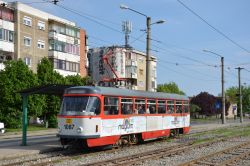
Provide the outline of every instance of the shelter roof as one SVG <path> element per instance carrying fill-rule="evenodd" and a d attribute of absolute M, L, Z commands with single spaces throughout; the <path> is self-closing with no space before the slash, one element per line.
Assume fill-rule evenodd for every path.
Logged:
<path fill-rule="evenodd" d="M 62 96 L 64 92 L 64 90 L 70 87 L 72 87 L 75 85 L 68 85 L 52 84 L 48 84 L 46 85 L 38 86 L 30 88 L 24 89 L 18 92 L 19 93 L 23 96 L 23 95 L 40 94 L 49 95 L 53 95 Z"/>

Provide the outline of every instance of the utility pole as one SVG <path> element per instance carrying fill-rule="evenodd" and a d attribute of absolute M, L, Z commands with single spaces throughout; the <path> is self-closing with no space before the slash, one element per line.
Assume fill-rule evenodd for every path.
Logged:
<path fill-rule="evenodd" d="M 165 22 L 165 20 L 159 20 L 155 22 L 151 23 L 151 17 L 149 17 L 145 14 L 144 14 L 125 5 L 120 5 L 121 10 L 122 9 L 126 9 L 132 11 L 145 17 L 146 17 L 146 23 L 147 27 L 146 31 L 147 35 L 146 40 L 147 40 L 146 45 L 146 91 L 151 91 L 151 58 L 150 53 L 151 47 L 150 49 L 151 39 L 151 25 L 156 24 L 161 24 Z"/>
<path fill-rule="evenodd" d="M 150 44 L 151 40 L 151 17 L 147 17 L 147 23 L 146 21 L 147 29 L 147 38 L 146 53 L 146 91 L 150 91 L 151 89 L 150 82 L 151 84 L 151 69 L 150 64 L 151 66 L 150 60 L 151 62 L 150 55 L 150 46 L 151 42 Z"/>
<path fill-rule="evenodd" d="M 238 75 L 239 89 L 239 98 L 240 112 L 240 123 L 243 123 L 243 119 L 242 104 L 242 97 L 241 84 L 241 80 L 240 71 L 245 68 L 237 67 L 239 68 L 234 68 L 238 70 Z"/>
<path fill-rule="evenodd" d="M 205 52 L 211 53 L 221 58 L 221 82 L 222 98 L 222 124 L 225 124 L 226 123 L 225 112 L 225 98 L 224 85 L 224 81 L 225 83 L 224 78 L 224 57 L 221 55 L 216 53 L 209 50 L 202 50 Z"/>
<path fill-rule="evenodd" d="M 226 123 L 225 112 L 225 98 L 224 83 L 224 57 L 221 56 L 221 77 L 222 91 L 222 124 L 225 124 Z"/>

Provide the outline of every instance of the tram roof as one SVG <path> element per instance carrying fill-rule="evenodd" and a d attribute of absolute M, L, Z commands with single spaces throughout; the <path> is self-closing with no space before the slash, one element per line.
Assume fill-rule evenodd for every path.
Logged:
<path fill-rule="evenodd" d="M 134 90 L 118 88 L 107 87 L 91 86 L 75 86 L 77 87 L 72 87 L 68 88 L 65 90 L 65 94 L 99 94 L 103 95 L 120 96 L 136 97 L 155 98 L 167 98 L 181 100 L 188 100 L 188 97 L 184 95 L 180 95 L 176 94 L 159 92 L 150 92 L 138 90 Z"/>

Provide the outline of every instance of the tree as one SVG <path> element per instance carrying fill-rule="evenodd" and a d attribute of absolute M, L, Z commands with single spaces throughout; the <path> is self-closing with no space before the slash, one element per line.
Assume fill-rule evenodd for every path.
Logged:
<path fill-rule="evenodd" d="M 190 104 L 190 115 L 193 117 L 197 118 L 197 115 L 199 115 L 201 110 L 202 109 L 198 106 L 194 104 Z"/>
<path fill-rule="evenodd" d="M 205 115 L 212 115 L 216 113 L 215 106 L 214 107 L 216 100 L 215 96 L 212 95 L 206 92 L 201 92 L 201 93 L 191 99 L 191 104 L 194 104 L 200 107 L 201 109 L 200 114 Z"/>
<path fill-rule="evenodd" d="M 5 69 L 1 71 L 0 72 L 0 107 L 0 121 L 3 121 L 6 125 L 6 127 L 11 128 L 17 128 L 21 126 L 22 110 L 21 105 L 22 107 L 22 100 L 21 96 L 18 92 L 18 91 L 35 86 L 38 83 L 35 74 L 30 70 L 28 66 L 24 64 L 22 60 L 17 60 L 19 61 L 9 61 L 5 62 Z M 34 104 L 32 98 L 29 98 L 30 105 L 28 109 L 29 109 L 29 114 L 27 115 L 31 116 L 35 114 L 37 114 L 37 110 L 41 110 L 38 105 Z"/>
<path fill-rule="evenodd" d="M 244 113 L 250 113 L 250 86 L 246 87 L 242 87 L 242 108 Z"/>
<path fill-rule="evenodd" d="M 37 73 L 38 80 L 40 85 L 53 84 L 65 84 L 79 86 L 86 85 L 86 83 L 89 79 L 88 77 L 84 78 L 83 78 L 79 75 L 73 75 L 65 77 L 65 78 L 54 70 L 53 68 L 53 64 L 47 58 L 43 58 L 41 62 L 38 66 Z M 41 97 L 44 102 L 44 110 L 42 114 L 42 119 L 43 117 L 44 121 L 48 121 L 48 127 L 56 127 L 57 123 L 57 121 L 56 117 L 60 109 L 61 99 L 57 96 L 53 96 L 49 95 L 47 96 L 43 96 Z"/>
<path fill-rule="evenodd" d="M 55 84 L 65 84 L 66 81 L 63 76 L 62 76 L 53 69 L 53 66 L 51 62 L 48 58 L 43 58 L 40 64 L 38 64 L 37 73 L 38 80 L 40 85 Z M 59 97 L 57 96 L 53 96 L 49 95 L 47 96 L 41 96 L 41 100 L 43 100 L 44 106 L 43 112 L 41 116 L 44 121 L 47 122 L 48 122 L 48 127 L 56 127 L 57 121 L 56 117 L 59 111 L 60 107 L 60 103 L 61 101 Z"/>
<path fill-rule="evenodd" d="M 66 84 L 71 85 L 81 86 L 85 85 L 89 82 L 90 78 L 88 77 L 82 77 L 79 75 L 69 75 L 71 76 L 67 76 L 65 77 L 66 81 Z"/>
<path fill-rule="evenodd" d="M 163 92 L 170 93 L 174 93 L 182 95 L 186 94 L 184 92 L 180 90 L 177 84 L 173 82 L 169 82 L 171 83 L 159 84 L 158 84 L 157 88 L 157 92 Z"/>
<path fill-rule="evenodd" d="M 250 113 L 250 86 L 242 86 L 242 107 L 243 113 Z M 238 105 L 238 114 L 239 112 L 239 88 L 237 87 L 231 87 L 226 90 L 226 96 L 228 97 L 229 101 L 233 103 L 237 103 Z"/>
<path fill-rule="evenodd" d="M 236 87 L 231 87 L 227 89 L 225 93 L 228 99 L 231 103 L 237 103 L 238 99 L 237 95 L 238 93 L 238 88 Z"/>

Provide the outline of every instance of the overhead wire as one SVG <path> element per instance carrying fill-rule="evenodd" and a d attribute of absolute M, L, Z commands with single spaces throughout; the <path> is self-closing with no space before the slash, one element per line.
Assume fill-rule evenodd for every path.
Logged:
<path fill-rule="evenodd" d="M 94 22 L 109 29 L 110 29 L 119 33 L 123 33 L 122 32 L 116 29 L 99 22 L 100 21 L 97 21 L 93 19 L 89 18 L 78 12 L 74 11 L 74 9 L 69 9 L 61 5 L 56 4 L 56 6 L 58 6 L 70 12 L 72 12 L 84 18 L 89 20 L 90 21 Z M 193 58 L 188 57 L 178 54 L 178 56 L 189 60 L 192 61 L 199 63 L 203 65 L 204 65 L 212 67 L 217 67 L 217 65 L 214 65 L 208 64 L 199 60 L 197 60 Z M 135 39 L 133 42 L 137 41 L 141 41 L 141 42 L 145 43 L 145 41 L 138 40 L 144 35 L 146 34 L 144 32 L 143 34 L 136 38 L 132 37 Z M 164 50 L 160 52 L 166 53 L 167 52 L 172 52 L 168 50 L 157 46 L 155 46 L 159 49 Z M 91 36 L 94 38 L 96 37 Z M 98 40 L 100 40 L 99 38 Z"/>
<path fill-rule="evenodd" d="M 166 65 L 163 65 L 159 63 L 159 66 L 163 68 L 161 69 L 168 69 L 166 70 L 171 71 L 175 73 L 179 73 L 178 74 L 188 78 L 192 78 L 200 81 L 209 81 L 214 82 L 212 81 L 218 82 L 218 80 L 208 80 L 195 77 L 193 75 L 185 74 L 181 72 L 177 71 L 165 66 Z"/>
<path fill-rule="evenodd" d="M 73 9 L 68 8 L 64 6 L 56 4 L 56 6 L 58 6 L 68 11 L 78 15 L 86 19 L 88 19 L 88 20 L 98 24 L 99 25 L 103 26 L 109 29 L 119 33 L 122 34 L 124 33 L 116 29 L 111 27 L 99 22 L 100 21 L 97 21 L 86 16 L 85 16 L 77 11 Z M 208 64 L 199 60 L 197 60 L 193 58 L 188 57 L 183 55 L 178 54 L 178 56 L 189 60 L 194 61 L 198 63 L 202 63 L 201 64 L 214 67 L 214 65 Z M 139 42 L 145 43 L 145 41 L 139 40 L 138 37 L 129 36 L 132 38 L 136 40 L 137 41 L 141 41 Z M 166 50 L 166 49 L 159 47 L 155 45 L 151 45 L 154 46 L 159 49 L 167 51 Z"/>
<path fill-rule="evenodd" d="M 114 24 L 118 25 L 118 23 L 115 23 L 108 20 L 99 18 L 95 16 L 91 15 L 87 13 L 84 13 L 82 14 L 77 11 L 73 9 L 67 8 L 61 5 L 56 4 L 56 6 L 58 6 L 64 9 L 65 10 L 69 11 L 81 16 L 90 21 L 94 22 L 107 28 L 112 30 L 123 34 L 122 32 L 116 29 L 101 23 L 100 22 L 95 20 L 96 19 L 97 19 Z M 217 67 L 217 65 L 214 65 L 208 64 L 204 62 L 197 60 L 193 58 L 188 57 L 180 54 L 176 54 L 175 52 L 175 55 L 185 59 L 205 65 L 213 67 Z M 139 39 L 143 36 L 143 34 L 138 37 L 135 37 L 131 36 L 131 38 L 136 39 L 131 42 L 134 43 L 135 41 L 139 41 L 144 43 L 146 42 Z M 170 51 L 165 49 L 152 44 L 152 46 L 154 46 L 159 49 L 162 50 L 172 53 L 174 53 Z M 46 3 L 53 3 L 52 1 L 44 0 L 42 0 Z M 195 51 L 190 49 L 184 48 L 180 48 L 183 49 L 188 50 L 193 52 Z M 161 42 L 157 42 L 163 44 L 163 45 L 165 44 Z M 95 19 L 88 18 L 91 17 Z M 161 51 L 156 50 L 159 52 Z M 88 16 L 83 16 L 86 15 Z M 101 38 L 100 40 L 102 40 Z"/>
<path fill-rule="evenodd" d="M 227 35 L 218 29 L 203 18 L 197 13 L 185 4 L 180 0 L 177 0 L 177 2 L 178 2 L 183 6 L 189 11 L 196 16 L 211 28 L 219 34 L 228 40 L 232 43 L 248 53 L 250 53 L 250 51 L 242 46 L 232 39 Z"/>
<path fill-rule="evenodd" d="M 220 78 L 210 75 L 206 73 L 201 72 L 197 70 L 191 69 L 186 66 L 178 66 L 182 68 L 182 69 L 186 69 L 192 71 L 196 74 L 201 74 L 199 75 L 205 76 L 216 79 L 218 81 Z M 163 63 L 162 62 L 164 63 L 164 61 L 160 60 L 159 63 Z M 171 64 L 177 66 L 179 65 Z"/>
<path fill-rule="evenodd" d="M 196 62 L 201 64 L 204 65 L 212 67 L 216 67 L 216 65 L 214 65 L 208 64 L 199 60 L 194 59 L 186 56 L 180 55 L 179 55 L 180 57 Z M 61 6 L 63 5 L 56 5 L 66 10 L 74 13 L 80 16 L 84 16 L 83 15 L 77 12 L 72 9 L 66 9 L 68 8 Z M 133 42 L 135 41 L 139 41 L 140 38 L 144 35 L 145 35 L 145 31 L 143 34 L 136 38 L 135 39 Z M 162 48 L 161 48 L 157 46 L 157 48 L 163 50 L 167 50 Z M 104 24 L 100 24 L 100 23 L 95 21 L 93 22 L 97 23 L 101 25 L 105 25 Z M 122 33 L 120 31 L 116 30 L 116 32 Z M 108 28 L 106 25 L 104 26 Z M 114 28 L 111 29 L 114 30 Z"/>

